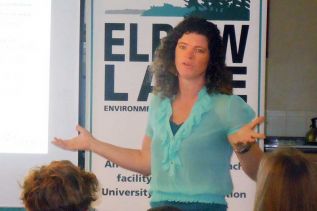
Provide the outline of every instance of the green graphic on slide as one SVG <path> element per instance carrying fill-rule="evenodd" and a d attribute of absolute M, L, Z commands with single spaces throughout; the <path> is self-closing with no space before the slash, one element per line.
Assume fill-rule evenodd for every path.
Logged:
<path fill-rule="evenodd" d="M 250 0 L 200 0 L 202 1 L 194 0 L 181 0 L 184 2 L 184 6 L 175 6 L 170 3 L 164 3 L 163 6 L 157 6 L 153 5 L 148 9 L 141 9 L 137 10 L 133 9 L 109 10 L 106 10 L 106 14 L 130 14 L 144 16 L 149 16 L 172 17 L 177 17 L 196 16 L 205 18 L 209 20 L 230 20 L 243 21 L 250 20 Z"/>

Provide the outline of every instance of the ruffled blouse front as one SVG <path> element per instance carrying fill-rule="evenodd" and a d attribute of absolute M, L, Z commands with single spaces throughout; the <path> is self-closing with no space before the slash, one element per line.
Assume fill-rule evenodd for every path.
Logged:
<path fill-rule="evenodd" d="M 174 175 L 175 169 L 181 166 L 181 161 L 179 157 L 179 151 L 182 141 L 186 139 L 192 131 L 199 123 L 204 113 L 208 112 L 209 109 L 211 109 L 211 98 L 206 95 L 208 95 L 205 88 L 199 92 L 198 100 L 195 104 L 189 117 L 179 129 L 174 136 L 170 127 L 169 121 L 172 114 L 172 110 L 171 101 L 169 98 L 165 98 L 161 103 L 157 112 L 155 116 L 157 128 L 157 134 L 159 134 L 161 139 L 161 143 L 164 153 L 162 161 L 162 168 L 168 172 L 170 176 Z M 156 138 L 154 136 L 154 141 Z"/>
<path fill-rule="evenodd" d="M 146 133 L 152 140 L 152 158 L 151 162 L 152 177 L 150 190 L 152 194 L 152 201 L 160 201 L 164 200 L 173 201 L 194 201 L 212 203 L 225 203 L 224 196 L 232 191 L 232 184 L 229 169 L 232 150 L 227 140 L 227 135 L 234 132 L 249 121 L 254 117 L 254 113 L 250 107 L 239 97 L 219 94 L 208 95 L 205 86 L 200 92 L 197 100 L 189 116 L 174 135 L 173 135 L 170 125 L 170 118 L 172 114 L 172 103 L 170 99 L 154 95 L 151 102 L 149 118 Z M 234 119 L 230 115 L 240 115 Z M 234 114 L 231 112 L 239 112 Z"/>

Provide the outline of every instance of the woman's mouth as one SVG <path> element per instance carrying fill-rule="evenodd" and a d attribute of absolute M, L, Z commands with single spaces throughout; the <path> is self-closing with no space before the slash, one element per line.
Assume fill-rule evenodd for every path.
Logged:
<path fill-rule="evenodd" d="M 186 67 L 190 68 L 194 65 L 192 63 L 184 62 L 183 61 L 183 65 Z"/>

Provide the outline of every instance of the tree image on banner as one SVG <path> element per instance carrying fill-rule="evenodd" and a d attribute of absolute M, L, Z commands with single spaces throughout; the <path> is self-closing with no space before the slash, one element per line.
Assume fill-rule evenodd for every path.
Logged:
<path fill-rule="evenodd" d="M 193 8 L 195 9 L 187 15 L 194 15 L 203 17 L 209 19 L 214 19 L 229 20 L 235 18 L 233 19 L 245 20 L 249 20 L 249 18 L 250 0 L 215 0 L 204 0 L 200 3 L 196 0 L 183 0 L 187 3 L 185 6 L 190 9 Z"/>
<path fill-rule="evenodd" d="M 188 8 L 194 7 L 195 9 L 195 11 L 199 11 L 199 6 L 200 6 L 202 5 L 198 3 L 198 0 L 183 0 L 188 4 L 184 5 Z"/>
<path fill-rule="evenodd" d="M 183 17 L 190 16 L 199 16 L 211 20 L 250 20 L 250 0 L 204 0 L 200 1 L 196 0 L 184 0 L 184 7 L 179 7 L 165 2 L 163 6 L 151 6 L 150 10 L 146 10 L 141 14 L 144 16 L 185 16 Z"/>

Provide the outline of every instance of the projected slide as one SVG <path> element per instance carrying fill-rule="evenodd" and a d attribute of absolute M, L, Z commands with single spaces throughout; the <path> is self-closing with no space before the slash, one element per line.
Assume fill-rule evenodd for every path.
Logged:
<path fill-rule="evenodd" d="M 50 33 L 51 1 L 44 0 L 0 0 L 0 24 L 1 28 L 0 39 L 0 136 L 0 153 L 47 153 L 48 149 L 49 84 L 50 50 Z"/>

